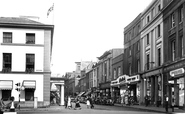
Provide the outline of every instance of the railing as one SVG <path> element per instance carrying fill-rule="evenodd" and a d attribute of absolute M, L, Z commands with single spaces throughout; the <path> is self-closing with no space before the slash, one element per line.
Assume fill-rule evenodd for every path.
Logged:
<path fill-rule="evenodd" d="M 34 68 L 26 68 L 26 73 L 33 73 L 34 72 Z"/>
<path fill-rule="evenodd" d="M 7 73 L 11 72 L 11 68 L 3 68 L 2 71 L 3 73 Z"/>

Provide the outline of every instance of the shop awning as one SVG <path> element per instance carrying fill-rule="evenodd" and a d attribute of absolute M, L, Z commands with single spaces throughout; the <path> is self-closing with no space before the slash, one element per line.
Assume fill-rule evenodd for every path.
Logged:
<path fill-rule="evenodd" d="M 27 89 L 36 89 L 36 81 L 34 80 L 24 80 L 23 83 L 24 88 Z"/>
<path fill-rule="evenodd" d="M 81 92 L 76 96 L 80 96 L 79 97 L 83 95 L 85 92 Z"/>
<path fill-rule="evenodd" d="M 90 92 L 92 91 L 89 91 L 87 92 L 83 95 L 87 96 L 92 93 Z"/>
<path fill-rule="evenodd" d="M 13 86 L 13 81 L 11 80 L 0 80 L 0 90 L 12 90 Z"/>

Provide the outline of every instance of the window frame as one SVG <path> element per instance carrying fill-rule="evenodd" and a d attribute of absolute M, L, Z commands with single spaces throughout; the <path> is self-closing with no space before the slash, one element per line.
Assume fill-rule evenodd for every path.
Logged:
<path fill-rule="evenodd" d="M 35 44 L 35 40 L 36 34 L 34 33 L 26 33 L 26 44 Z M 34 36 L 34 37 L 33 38 L 33 36 Z M 29 38 L 30 38 L 30 39 L 29 40 Z"/>
<path fill-rule="evenodd" d="M 34 72 L 35 66 L 35 54 L 26 53 L 26 68 L 25 66 L 26 72 L 30 73 L 33 72 Z M 33 61 L 34 62 L 29 62 L 29 61 Z M 34 67 L 31 67 L 32 65 Z M 29 65 L 30 67 L 28 67 Z M 32 59 L 34 60 L 31 60 Z"/>

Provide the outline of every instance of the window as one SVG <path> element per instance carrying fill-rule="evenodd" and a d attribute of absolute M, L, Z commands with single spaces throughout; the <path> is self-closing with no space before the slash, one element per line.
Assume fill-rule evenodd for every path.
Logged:
<path fill-rule="evenodd" d="M 137 60 L 137 72 L 141 71 L 140 70 L 140 62 L 141 61 Z"/>
<path fill-rule="evenodd" d="M 184 40 L 183 42 L 183 36 L 181 36 L 180 39 L 181 44 L 180 44 L 181 56 L 182 58 L 184 51 L 184 42 L 183 44 Z"/>
<path fill-rule="evenodd" d="M 3 32 L 3 43 L 12 43 L 12 32 Z"/>
<path fill-rule="evenodd" d="M 35 44 L 35 34 L 33 33 L 26 33 L 26 44 Z"/>
<path fill-rule="evenodd" d="M 25 89 L 25 101 L 34 101 L 34 89 Z"/>
<path fill-rule="evenodd" d="M 11 90 L 2 90 L 2 97 L 3 101 L 7 101 L 10 100 L 11 94 Z"/>
<path fill-rule="evenodd" d="M 171 44 L 172 57 L 172 61 L 176 60 L 175 59 L 175 40 L 173 40 Z"/>
<path fill-rule="evenodd" d="M 129 75 L 131 75 L 131 62 L 129 65 Z"/>
<path fill-rule="evenodd" d="M 158 32 L 158 36 L 159 38 L 161 34 L 160 31 L 160 24 L 157 26 L 158 30 L 157 28 Z"/>
<path fill-rule="evenodd" d="M 34 72 L 34 67 L 35 59 L 35 55 L 33 54 L 26 54 L 26 72 L 30 73 L 33 72 Z"/>
<path fill-rule="evenodd" d="M 131 56 L 131 47 L 129 47 L 129 56 Z"/>
<path fill-rule="evenodd" d="M 146 64 L 147 70 L 149 70 L 149 64 L 150 58 L 150 54 L 147 54 L 147 58 L 145 59 L 147 59 Z"/>
<path fill-rule="evenodd" d="M 150 19 L 149 15 L 148 17 L 147 15 L 147 23 L 149 23 Z"/>
<path fill-rule="evenodd" d="M 161 48 L 158 48 L 158 66 L 161 66 Z"/>
<path fill-rule="evenodd" d="M 147 40 L 146 38 L 147 42 L 147 45 L 149 45 L 149 32 L 147 35 Z"/>
<path fill-rule="evenodd" d="M 140 48 L 140 42 L 138 40 L 137 45 L 137 49 L 139 52 Z"/>
<path fill-rule="evenodd" d="M 114 79 L 116 79 L 116 69 L 114 69 Z"/>
<path fill-rule="evenodd" d="M 11 70 L 11 66 L 12 54 L 10 53 L 3 53 L 3 72 L 10 72 Z"/>
<path fill-rule="evenodd" d="M 121 67 L 118 67 L 118 78 L 121 74 Z"/>
<path fill-rule="evenodd" d="M 181 6 L 179 10 L 179 22 L 182 22 L 183 20 L 183 7 Z"/>
<path fill-rule="evenodd" d="M 174 12 L 171 16 L 171 27 L 173 28 L 175 25 L 175 16 Z"/>
<path fill-rule="evenodd" d="M 161 9 L 161 5 L 159 3 L 158 7 L 158 11 L 162 10 Z"/>

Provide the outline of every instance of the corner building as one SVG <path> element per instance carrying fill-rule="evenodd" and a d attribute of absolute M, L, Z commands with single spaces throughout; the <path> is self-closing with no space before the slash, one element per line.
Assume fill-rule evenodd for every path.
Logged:
<path fill-rule="evenodd" d="M 37 99 L 39 107 L 45 106 L 49 106 L 50 102 L 50 77 L 51 73 L 50 68 L 51 54 L 53 38 L 53 34 L 54 26 L 52 25 L 48 25 L 44 24 L 24 18 L 1 17 L 0 20 L 0 98 L 3 98 L 4 102 L 9 102 L 11 96 L 14 96 L 16 102 L 19 101 L 19 93 L 16 89 L 16 83 L 20 83 L 20 95 L 21 107 L 33 107 L 34 99 Z"/>

